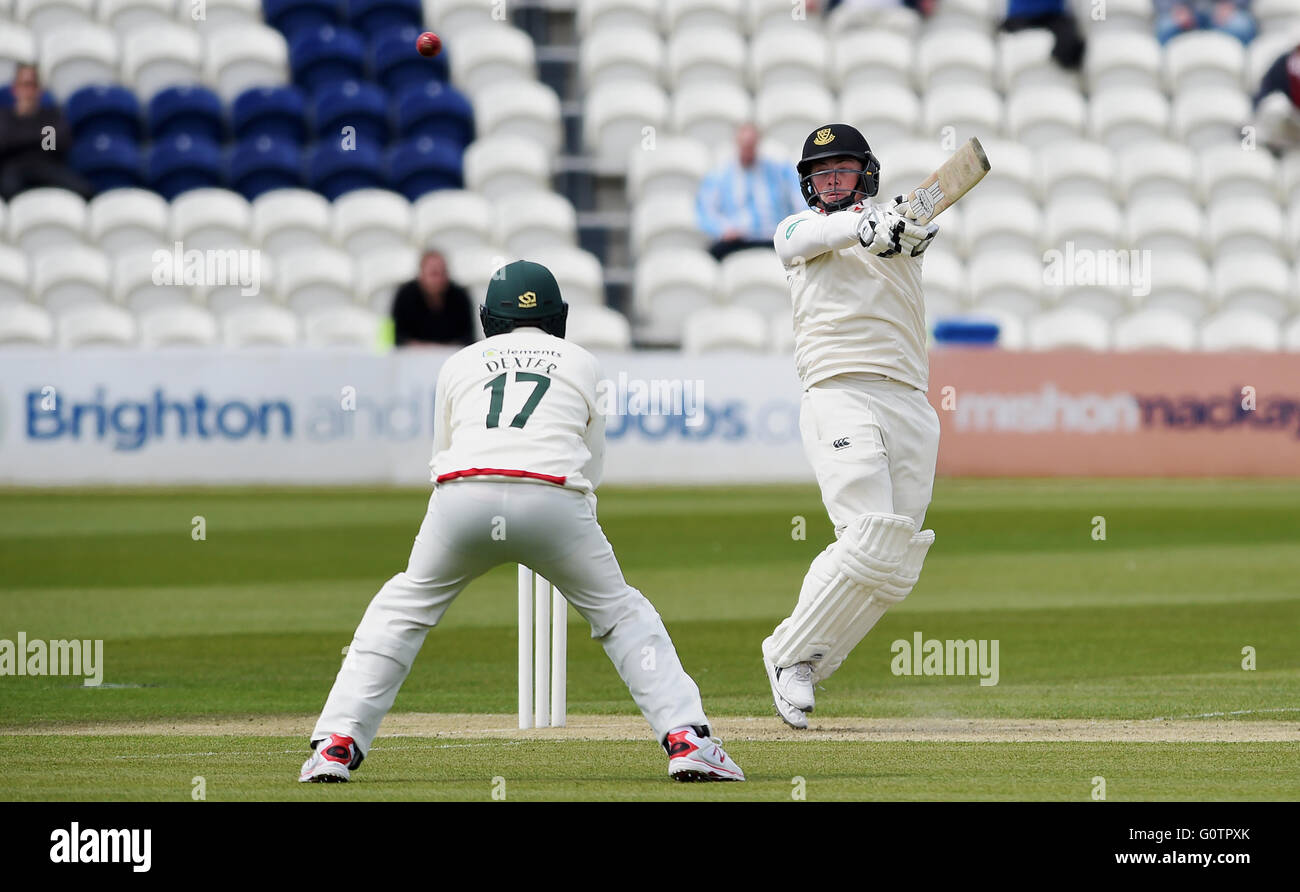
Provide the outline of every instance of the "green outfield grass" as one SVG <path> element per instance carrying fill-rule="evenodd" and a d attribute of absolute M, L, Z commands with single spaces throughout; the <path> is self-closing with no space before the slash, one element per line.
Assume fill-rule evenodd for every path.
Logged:
<path fill-rule="evenodd" d="M 1144 719 L 1226 713 L 1228 718 L 1300 721 L 1300 481 L 1150 481 L 940 480 L 927 521 L 938 535 L 914 594 L 890 612 L 819 694 L 816 722 L 847 716 Z M 377 587 L 404 564 L 429 495 L 417 490 L 248 490 L 0 491 L 0 639 L 104 639 L 105 686 L 85 689 L 76 678 L 0 677 L 0 739 L 8 731 L 73 723 L 314 713 L 320 709 L 356 623 Z M 791 608 L 807 564 L 833 535 L 814 487 L 612 490 L 602 493 L 599 515 L 629 580 L 657 605 L 713 716 L 771 715 L 758 644 Z M 810 798 L 1086 798 L 1086 780 L 1111 763 L 1126 777 L 1127 798 L 1298 799 L 1297 744 L 907 743 L 749 741 L 727 746 L 759 784 L 707 792 L 709 798 L 788 798 L 791 776 L 807 778 Z M 0 798 L 189 798 L 189 777 L 211 770 L 212 798 L 296 798 L 313 795 L 284 780 L 301 762 L 302 740 L 144 736 L 117 737 L 97 770 L 88 770 L 82 737 L 25 737 L 21 754 L 0 777 Z M 506 776 L 519 798 L 695 798 L 664 781 L 662 752 L 643 742 L 481 741 L 474 747 L 380 751 L 397 740 L 381 740 L 356 783 L 328 798 L 481 798 L 492 775 Z M 408 712 L 512 713 L 515 707 L 515 596 L 513 568 L 501 568 L 472 584 L 430 636 L 394 709 Z M 899 677 L 891 673 L 891 642 L 916 634 L 939 639 L 997 639 L 1000 660 L 998 685 L 980 686 L 976 677 Z M 571 612 L 569 710 L 571 714 L 638 714 L 602 651 Z M 240 760 L 165 755 L 200 752 L 258 752 Z M 567 765 L 577 757 L 598 766 L 594 777 L 579 776 Z M 206 520 L 206 541 L 191 539 L 191 518 Z M 1257 669 L 1242 670 L 1242 650 L 1255 648 Z M 1105 541 L 1092 538 L 1096 516 L 1105 517 Z M 806 540 L 791 534 L 806 519 Z"/>

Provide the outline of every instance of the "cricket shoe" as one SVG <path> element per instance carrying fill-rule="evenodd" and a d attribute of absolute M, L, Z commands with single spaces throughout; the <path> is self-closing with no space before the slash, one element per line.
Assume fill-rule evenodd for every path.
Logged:
<path fill-rule="evenodd" d="M 813 710 L 815 703 L 811 663 L 801 662 L 791 667 L 778 668 L 767 655 L 767 641 L 765 641 L 763 662 L 769 679 L 776 713 L 787 724 L 796 729 L 808 728 L 807 714 Z"/>
<path fill-rule="evenodd" d="M 669 756 L 669 776 L 681 782 L 706 781 L 745 781 L 744 773 L 725 753 L 718 738 L 709 736 L 709 730 L 707 726 L 684 729 L 670 733 L 663 744 Z"/>
<path fill-rule="evenodd" d="M 316 783 L 327 782 L 348 782 L 350 778 L 350 771 L 359 766 L 364 757 L 356 746 L 352 738 L 334 733 L 329 738 L 317 741 L 312 756 L 304 762 L 300 774 L 299 781 Z"/>

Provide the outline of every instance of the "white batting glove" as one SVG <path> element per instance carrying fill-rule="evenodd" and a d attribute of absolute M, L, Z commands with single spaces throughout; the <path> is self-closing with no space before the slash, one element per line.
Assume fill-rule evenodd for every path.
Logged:
<path fill-rule="evenodd" d="M 906 208 L 904 196 L 900 195 L 894 198 L 893 203 L 889 210 L 904 218 L 905 224 L 903 231 L 900 235 L 900 241 L 902 248 L 915 257 L 921 255 L 926 250 L 938 231 L 938 225 L 934 223 L 922 225 L 912 220 L 900 207 Z"/>
<path fill-rule="evenodd" d="M 926 250 L 938 231 L 937 224 L 919 225 L 894 210 L 902 201 L 900 195 L 891 206 L 885 206 L 872 204 L 862 213 L 858 228 L 858 239 L 869 252 L 881 257 L 891 257 L 901 253 L 918 256 Z"/>

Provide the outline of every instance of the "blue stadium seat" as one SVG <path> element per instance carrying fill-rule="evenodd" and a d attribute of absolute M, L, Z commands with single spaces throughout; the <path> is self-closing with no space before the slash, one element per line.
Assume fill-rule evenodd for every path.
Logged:
<path fill-rule="evenodd" d="M 457 145 L 424 136 L 400 142 L 388 152 L 389 185 L 392 189 L 399 192 L 412 202 L 428 192 L 444 189 L 458 189 L 463 187 L 462 162 L 462 148 Z"/>
<path fill-rule="evenodd" d="M 147 168 L 147 180 L 149 187 L 170 201 L 180 194 L 191 189 L 221 185 L 221 151 L 215 143 L 182 135 L 153 143 L 149 152 Z"/>
<path fill-rule="evenodd" d="M 351 29 L 323 26 L 295 34 L 290 42 L 290 66 L 294 82 L 309 94 L 313 94 L 327 84 L 339 81 L 364 79 L 364 46 L 360 37 Z"/>
<path fill-rule="evenodd" d="M 281 141 L 268 136 L 259 136 L 239 143 L 231 150 L 227 171 L 227 183 L 251 201 L 264 192 L 282 188 L 298 188 L 303 185 L 302 168 L 298 145 L 291 141 Z"/>
<path fill-rule="evenodd" d="M 447 49 L 431 59 L 420 56 L 416 48 L 416 40 L 421 32 L 420 28 L 412 26 L 399 26 L 374 33 L 370 46 L 370 69 L 375 80 L 392 94 L 410 85 L 422 85 L 430 81 L 449 82 L 450 75 Z"/>
<path fill-rule="evenodd" d="M 289 38 L 301 31 L 317 28 L 323 25 L 342 25 L 344 21 L 340 4 L 335 0 L 262 0 L 263 14 L 267 23 Z"/>
<path fill-rule="evenodd" d="M 453 87 L 437 82 L 431 81 L 424 84 L 405 88 L 395 97 L 397 134 L 402 139 L 424 136 L 447 141 L 463 148 L 474 140 L 473 110 L 469 100 Z"/>
<path fill-rule="evenodd" d="M 313 99 L 314 134 L 322 141 L 339 140 L 342 135 L 342 128 L 348 125 L 355 128 L 354 137 L 379 145 L 387 144 L 389 137 L 388 98 L 385 92 L 373 84 L 354 81 L 344 81 L 326 86 L 316 93 Z"/>
<path fill-rule="evenodd" d="M 421 0 L 345 0 L 348 25 L 364 34 L 373 35 L 384 29 L 405 25 L 421 26 L 423 18 L 423 10 Z M 410 45 L 414 52 L 414 42 Z"/>
<path fill-rule="evenodd" d="M 268 136 L 280 141 L 290 141 L 300 145 L 306 142 L 307 132 L 305 121 L 305 100 L 301 91 L 297 87 L 283 86 L 279 87 L 257 87 L 244 91 L 234 100 L 231 110 L 231 126 L 235 140 L 242 141 L 259 136 Z"/>
<path fill-rule="evenodd" d="M 140 107 L 135 95 L 125 87 L 113 85 L 92 85 L 77 90 L 69 98 L 65 108 L 65 115 L 76 140 L 90 140 L 97 136 L 102 135 L 138 142 L 142 135 Z"/>
<path fill-rule="evenodd" d="M 68 156 L 69 165 L 89 180 L 98 193 L 115 188 L 142 186 L 141 154 L 135 142 L 124 137 L 105 134 L 100 134 L 87 138 L 77 139 Z"/>
<path fill-rule="evenodd" d="M 223 111 L 220 99 L 214 92 L 205 87 L 197 85 L 185 85 L 167 88 L 157 93 L 148 105 L 148 125 L 151 138 L 156 141 L 185 134 L 197 139 L 219 143 L 223 141 L 224 130 Z"/>
<path fill-rule="evenodd" d="M 14 102 L 11 85 L 5 83 L 0 89 L 0 108 L 13 108 Z M 51 91 L 47 89 L 42 91 L 40 107 L 45 108 L 56 107 L 58 104 L 57 99 Z"/>
<path fill-rule="evenodd" d="M 316 145 L 309 153 L 307 164 L 308 180 L 311 188 L 332 200 L 349 191 L 364 188 L 383 188 L 385 184 L 383 161 L 379 148 L 371 143 L 359 141 L 354 148 L 346 149 L 341 147 L 338 141 L 333 140 Z"/>

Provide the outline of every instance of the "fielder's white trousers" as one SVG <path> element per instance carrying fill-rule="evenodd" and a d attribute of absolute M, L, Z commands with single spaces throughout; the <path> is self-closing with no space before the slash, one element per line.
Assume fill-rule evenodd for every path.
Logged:
<path fill-rule="evenodd" d="M 550 580 L 589 624 L 660 742 L 673 727 L 708 724 L 695 682 L 687 675 L 657 611 L 641 593 L 627 583 L 594 513 L 595 499 L 577 491 L 545 483 L 464 480 L 437 485 L 405 570 L 385 583 L 365 611 L 313 734 L 313 741 L 335 733 L 352 737 L 363 753 L 367 751 L 426 637 L 467 583 L 501 563 L 522 563 Z M 515 603 L 515 585 L 499 595 Z"/>

